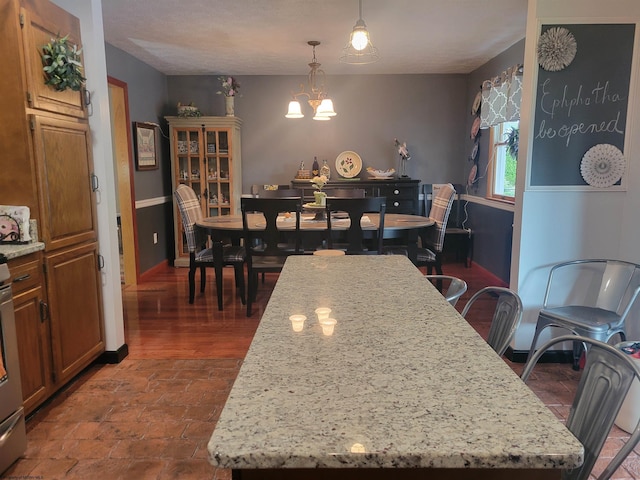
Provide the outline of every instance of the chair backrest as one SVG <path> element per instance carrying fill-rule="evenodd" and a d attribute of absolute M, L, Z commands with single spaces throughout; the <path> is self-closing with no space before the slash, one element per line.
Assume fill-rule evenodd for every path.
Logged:
<path fill-rule="evenodd" d="M 553 266 L 550 272 L 543 304 L 543 308 L 561 305 L 579 305 L 602 309 L 617 313 L 623 322 L 636 300 L 640 291 L 640 265 L 619 260 L 599 259 L 585 259 L 560 263 Z"/>
<path fill-rule="evenodd" d="M 464 308 L 461 315 L 466 318 L 473 305 L 480 299 L 485 298 L 490 298 L 495 299 L 495 307 L 487 340 L 487 342 L 500 356 L 504 354 L 511 341 L 522 318 L 523 312 L 523 306 L 519 295 L 513 291 L 507 288 L 493 286 L 489 286 L 482 289 L 477 292 L 469 299 Z"/>
<path fill-rule="evenodd" d="M 562 479 L 587 480 L 600 453 L 634 378 L 640 380 L 640 367 L 624 353 L 617 348 L 600 341 L 585 337 L 573 335 L 563 335 L 549 341 L 539 348 L 526 364 L 521 376 L 522 380 L 526 382 L 534 366 L 547 349 L 561 342 L 580 342 L 590 345 L 586 361 L 566 424 L 567 427 L 584 446 L 585 456 L 583 466 L 564 473 Z M 640 440 L 640 422 L 627 441 L 606 467 L 598 479 L 608 479 L 622 463 Z"/>
<path fill-rule="evenodd" d="M 302 193 L 300 189 L 284 188 L 279 188 L 274 190 L 264 190 L 260 192 L 259 197 L 262 198 L 278 198 L 295 197 L 300 198 Z"/>
<path fill-rule="evenodd" d="M 451 209 L 455 196 L 456 192 L 452 184 L 442 184 L 437 190 L 432 200 L 431 207 L 428 217 L 434 221 L 434 225 L 426 229 L 426 233 L 422 238 L 428 248 L 432 249 L 436 252 L 442 252 L 445 236 L 446 228 Z"/>
<path fill-rule="evenodd" d="M 460 298 L 467 290 L 468 286 L 466 282 L 460 278 L 446 275 L 425 275 L 425 278 L 435 284 L 439 291 L 441 291 L 446 300 L 453 306 L 455 306 Z"/>
<path fill-rule="evenodd" d="M 332 224 L 331 213 L 339 211 L 348 213 L 350 225 L 347 231 L 347 238 L 348 244 L 346 252 L 348 254 L 375 253 L 382 254 L 383 244 L 384 218 L 386 210 L 386 197 L 368 197 L 364 198 L 327 198 L 326 203 L 329 248 L 332 248 Z M 367 250 L 363 244 L 364 235 L 361 223 L 362 218 L 365 213 L 379 213 L 379 223 L 376 235 L 376 250 Z"/>
<path fill-rule="evenodd" d="M 199 239 L 195 227 L 196 222 L 202 219 L 203 216 L 200 201 L 192 188 L 184 184 L 180 184 L 176 189 L 175 194 L 176 202 L 182 219 L 183 229 L 186 239 L 189 252 L 195 252 L 199 246 Z"/>
<path fill-rule="evenodd" d="M 336 189 L 326 190 L 326 192 L 328 197 L 343 198 L 363 198 L 367 195 L 365 189 L 353 188 L 354 189 L 348 188 L 334 188 Z"/>
<path fill-rule="evenodd" d="M 285 246 L 280 243 L 283 232 L 278 226 L 278 215 L 285 213 L 293 214 L 290 218 L 281 217 L 283 221 L 291 221 L 295 228 L 286 229 L 286 235 L 294 241 L 294 253 L 300 253 L 301 242 L 300 237 L 300 215 L 301 207 L 299 198 L 292 197 L 276 198 L 257 198 L 241 197 L 241 208 L 245 243 L 245 247 L 250 256 L 287 256 L 293 253 L 289 245 Z M 262 213 L 265 219 L 264 230 L 260 229 L 261 225 L 257 227 L 249 224 L 248 217 L 249 213 Z"/>

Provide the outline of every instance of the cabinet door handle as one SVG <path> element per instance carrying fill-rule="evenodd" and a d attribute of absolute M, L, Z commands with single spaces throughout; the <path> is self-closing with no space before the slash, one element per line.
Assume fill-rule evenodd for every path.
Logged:
<path fill-rule="evenodd" d="M 401 192 L 397 189 L 395 189 L 393 193 L 396 195 L 397 195 Z"/>
<path fill-rule="evenodd" d="M 91 93 L 88 89 L 84 89 L 84 98 L 85 106 L 87 106 L 91 105 Z"/>
<path fill-rule="evenodd" d="M 394 206 L 397 207 L 400 205 L 399 202 L 394 202 Z"/>
<path fill-rule="evenodd" d="M 97 257 L 98 263 L 98 269 L 101 270 L 103 269 L 105 265 L 105 261 L 103 256 L 102 255 L 98 255 Z"/>
<path fill-rule="evenodd" d="M 14 278 L 13 281 L 14 283 L 24 281 L 30 278 L 32 276 L 29 274 L 25 274 Z"/>
<path fill-rule="evenodd" d="M 99 181 L 97 175 L 96 175 L 92 173 L 91 176 L 91 187 L 93 192 L 97 191 L 99 188 Z"/>
<path fill-rule="evenodd" d="M 40 315 L 41 323 L 44 323 L 45 321 L 48 317 L 48 305 L 45 301 L 40 301 Z"/>

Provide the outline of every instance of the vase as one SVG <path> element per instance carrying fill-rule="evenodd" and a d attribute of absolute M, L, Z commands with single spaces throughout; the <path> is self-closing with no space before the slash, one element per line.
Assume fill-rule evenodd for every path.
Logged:
<path fill-rule="evenodd" d="M 234 116 L 234 105 L 235 97 L 233 96 L 225 96 L 225 108 L 226 116 Z"/>
<path fill-rule="evenodd" d="M 321 191 L 315 191 L 314 194 L 315 204 L 325 206 L 326 204 L 326 193 Z"/>

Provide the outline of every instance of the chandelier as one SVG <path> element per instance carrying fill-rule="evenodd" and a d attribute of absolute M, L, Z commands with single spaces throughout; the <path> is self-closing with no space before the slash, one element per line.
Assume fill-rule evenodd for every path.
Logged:
<path fill-rule="evenodd" d="M 315 52 L 315 47 L 321 43 L 318 41 L 310 41 L 306 42 L 313 48 L 313 57 L 311 63 L 308 64 L 311 69 L 308 75 L 309 92 L 305 91 L 304 85 L 301 85 L 301 92 L 291 94 L 293 98 L 289 103 L 288 111 L 285 118 L 304 118 L 298 98 L 302 96 L 307 97 L 309 105 L 313 108 L 314 115 L 313 120 L 327 121 L 337 113 L 334 110 L 332 100 L 327 97 L 324 84 L 325 76 L 325 72 L 319 68 L 321 64 L 317 62 Z M 321 76 L 320 81 L 320 85 L 318 85 L 318 76 Z"/>
<path fill-rule="evenodd" d="M 379 59 L 378 50 L 371 44 L 370 36 L 365 23 L 362 17 L 362 0 L 359 0 L 359 18 L 352 30 L 348 43 L 344 48 L 339 61 L 350 64 L 363 64 L 374 63 Z"/>

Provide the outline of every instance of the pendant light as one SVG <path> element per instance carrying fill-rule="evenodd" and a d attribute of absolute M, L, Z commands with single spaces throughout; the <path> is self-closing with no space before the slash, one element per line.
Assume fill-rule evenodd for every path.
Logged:
<path fill-rule="evenodd" d="M 370 36 L 365 23 L 362 17 L 362 0 L 359 0 L 359 18 L 352 30 L 348 43 L 344 48 L 339 61 L 350 64 L 364 64 L 373 63 L 379 60 L 378 51 L 371 42 Z"/>

